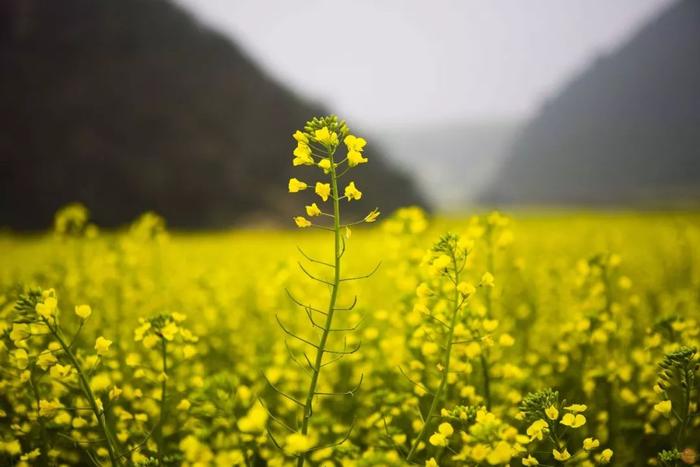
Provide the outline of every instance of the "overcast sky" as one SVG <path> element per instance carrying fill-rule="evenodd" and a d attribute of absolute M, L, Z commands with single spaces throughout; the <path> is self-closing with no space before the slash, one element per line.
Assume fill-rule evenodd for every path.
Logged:
<path fill-rule="evenodd" d="M 277 0 L 177 0 L 204 22 L 232 37 L 270 74 L 302 94 L 324 102 L 335 112 L 362 125 L 389 126 L 454 120 L 519 119 L 534 114 L 544 99 L 598 56 L 614 49 L 646 22 L 676 0 Z"/>

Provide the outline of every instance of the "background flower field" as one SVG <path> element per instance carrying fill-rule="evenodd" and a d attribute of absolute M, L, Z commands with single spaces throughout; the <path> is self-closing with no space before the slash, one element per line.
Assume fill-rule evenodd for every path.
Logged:
<path fill-rule="evenodd" d="M 318 388 L 340 396 L 317 396 L 309 437 L 294 432 L 296 404 L 281 393 L 301 398 L 307 386 L 303 347 L 277 326 L 277 318 L 293 333 L 317 339 L 303 306 L 327 292 L 299 270 L 299 247 L 311 257 L 329 257 L 329 232 L 252 230 L 188 234 L 167 232 L 163 219 L 147 213 L 122 232 L 102 232 L 90 223 L 85 210 L 74 205 L 57 213 L 54 233 L 0 237 L 0 332 L 0 421 L 0 464 L 9 465 L 109 464 L 110 456 L 96 414 L 80 387 L 78 365 L 114 438 L 118 463 L 146 465 L 288 465 L 303 451 L 311 465 L 404 465 L 440 379 L 444 350 L 440 335 L 448 290 L 432 247 L 446 231 L 456 234 L 467 255 L 462 294 L 470 297 L 458 321 L 445 393 L 412 462 L 423 465 L 595 465 L 694 464 L 699 437 L 697 359 L 692 351 L 698 344 L 700 218 L 695 214 L 556 213 L 510 217 L 495 213 L 463 218 L 431 218 L 418 208 L 404 208 L 371 226 L 355 228 L 347 240 L 346 273 L 361 276 L 382 264 L 368 280 L 347 282 L 337 300 L 348 308 L 333 325 L 347 328 L 328 345 L 338 349 L 359 349 L 334 362 L 330 355 Z M 76 366 L 42 324 L 22 324 L 20 297 L 31 300 L 32 292 L 40 305 L 36 311 L 58 321 Z M 685 387 L 676 363 L 686 347 Z"/>

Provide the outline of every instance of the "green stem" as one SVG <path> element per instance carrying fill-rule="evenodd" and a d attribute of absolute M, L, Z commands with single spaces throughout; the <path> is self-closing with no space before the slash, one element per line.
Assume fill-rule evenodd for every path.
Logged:
<path fill-rule="evenodd" d="M 79 378 L 79 381 L 83 391 L 103 433 L 106 441 L 110 460 L 113 466 L 118 466 L 122 465 L 116 449 L 116 441 L 107 424 L 105 416 L 103 411 L 99 410 L 95 397 L 80 365 L 77 359 L 63 338 L 58 327 L 54 328 L 47 322 L 45 321 L 47 325 L 61 346 L 75 368 Z"/>
<path fill-rule="evenodd" d="M 332 191 L 334 215 L 334 275 L 328 309 L 324 326 L 317 350 L 308 391 L 305 403 L 301 431 L 302 435 L 307 435 L 309 427 L 309 423 L 313 410 L 313 402 L 327 342 L 333 319 L 340 281 L 341 249 L 340 214 L 339 196 L 335 166 L 333 159 L 333 154 L 328 153 L 331 160 L 331 167 L 330 171 L 332 184 Z M 297 466 L 302 467 L 305 462 L 305 453 L 300 455 L 297 460 Z"/>
<path fill-rule="evenodd" d="M 490 382 L 490 368 L 488 358 L 486 354 L 486 349 L 483 349 L 480 358 L 482 369 L 483 382 L 484 398 L 485 398 L 487 411 L 491 411 L 491 405 Z"/>
<path fill-rule="evenodd" d="M 491 408 L 490 371 L 488 351 L 487 349 L 483 348 L 480 357 L 480 361 L 482 369 L 483 387 L 484 398 L 486 402 L 486 407 L 489 412 Z M 494 248 L 492 238 L 492 232 L 489 228 L 487 235 L 487 242 L 488 246 L 487 251 L 487 266 L 488 270 L 491 274 L 495 274 L 495 267 Z M 492 288 L 487 288 L 486 293 L 486 314 L 488 319 L 493 319 Z"/>
<path fill-rule="evenodd" d="M 443 365 L 443 374 L 438 389 L 434 395 L 427 415 L 422 428 L 418 435 L 413 442 L 406 458 L 407 462 L 412 462 L 417 450 L 419 444 L 423 441 L 427 434 L 431 424 L 433 416 L 442 397 L 447 383 L 449 373 L 451 353 L 453 344 L 454 331 L 457 321 L 457 317 L 461 306 L 459 292 L 456 287 L 459 282 L 459 273 L 457 269 L 456 259 L 453 252 L 452 258 L 455 269 L 454 283 L 455 285 L 455 304 L 448 333 L 446 349 Z"/>
<path fill-rule="evenodd" d="M 160 402 L 160 416 L 158 424 L 157 438 L 158 442 L 158 455 L 159 465 L 163 466 L 163 457 L 165 449 L 165 444 L 163 436 L 163 426 L 165 422 L 167 405 L 166 407 L 167 385 L 167 373 L 168 369 L 167 364 L 167 343 L 165 338 L 161 337 L 162 367 L 161 397 Z"/>
<path fill-rule="evenodd" d="M 41 465 L 48 465 L 47 456 L 47 452 L 49 448 L 48 440 L 47 435 L 46 426 L 44 421 L 40 414 L 40 396 L 37 385 L 36 381 L 32 377 L 29 382 L 33 392 L 35 398 L 36 404 L 36 409 L 37 419 L 39 423 L 40 429 L 40 435 L 44 449 L 41 450 Z"/>
<path fill-rule="evenodd" d="M 686 367 L 683 371 L 684 373 L 681 379 L 681 383 L 685 382 L 685 390 L 683 391 L 684 401 L 684 416 L 679 426 L 678 433 L 676 439 L 676 448 L 678 451 L 682 451 L 682 447 L 685 437 L 685 432 L 690 420 L 691 386 L 690 370 Z"/>

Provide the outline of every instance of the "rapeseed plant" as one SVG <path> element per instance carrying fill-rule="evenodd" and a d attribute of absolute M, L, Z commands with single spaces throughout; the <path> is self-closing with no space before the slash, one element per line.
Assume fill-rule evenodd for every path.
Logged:
<path fill-rule="evenodd" d="M 61 326 L 61 314 L 56 293 L 53 289 L 45 290 L 33 289 L 19 297 L 14 309 L 15 315 L 10 338 L 18 348 L 15 352 L 15 367 L 21 371 L 20 378 L 29 382 L 35 397 L 40 432 L 44 446 L 37 451 L 37 456 L 45 457 L 48 447 L 46 418 L 57 417 L 60 411 L 83 412 L 91 413 L 98 425 L 103 438 L 101 442 L 107 449 L 112 466 L 122 465 L 124 456 L 120 452 L 120 446 L 108 422 L 103 400 L 96 395 L 94 382 L 89 382 L 88 377 L 108 354 L 112 341 L 101 336 L 96 339 L 94 347 L 96 355 L 85 360 L 90 366 L 86 369 L 74 352 L 73 346 L 87 319 L 91 314 L 89 306 L 83 305 L 76 307 L 76 314 L 80 319 L 79 327 L 70 337 L 66 336 L 66 332 Z M 39 382 L 44 372 L 55 367 L 57 372 L 51 371 L 51 376 L 57 376 L 69 385 L 72 373 L 77 377 L 78 387 L 87 403 L 87 407 L 67 408 L 57 399 L 49 400 L 43 399 Z M 25 349 L 20 347 L 33 338 L 48 342 L 47 348 L 34 358 L 30 357 Z M 85 453 L 95 465 L 100 465 L 92 448 L 85 446 Z M 67 416 L 65 421 L 70 422 L 72 417 Z M 80 399 L 75 398 L 74 402 L 80 404 Z"/>
<path fill-rule="evenodd" d="M 288 336 L 314 349 L 315 354 L 311 358 L 303 351 L 304 362 L 300 362 L 288 346 L 290 357 L 310 374 L 308 389 L 301 400 L 278 389 L 268 380 L 271 388 L 303 409 L 298 429 L 281 422 L 277 424 L 290 431 L 284 441 L 278 441 L 270 430 L 269 435 L 276 446 L 297 459 L 297 466 L 302 467 L 306 461 L 308 454 L 341 445 L 350 437 L 353 425 L 341 439 L 326 445 L 318 444 L 316 438 L 310 432 L 315 400 L 320 397 L 341 397 L 354 395 L 362 381 L 355 386 L 344 391 L 318 391 L 319 380 L 323 368 L 358 351 L 359 344 L 348 349 L 346 337 L 344 348 L 329 348 L 329 338 L 332 333 L 345 333 L 355 330 L 358 326 L 344 327 L 333 327 L 336 312 L 351 311 L 357 302 L 338 308 L 337 303 L 341 283 L 369 277 L 374 271 L 360 277 L 341 277 L 342 261 L 350 234 L 350 227 L 358 224 L 374 222 L 380 213 L 376 208 L 359 221 L 343 223 L 341 217 L 341 201 L 361 200 L 362 194 L 353 180 L 346 184 L 342 196 L 339 189 L 340 179 L 353 168 L 368 161 L 362 154 L 366 143 L 364 139 L 351 134 L 346 124 L 334 116 L 320 118 L 315 118 L 306 123 L 303 131 L 297 130 L 293 136 L 297 143 L 292 162 L 294 166 L 307 165 L 318 167 L 328 181 L 315 181 L 315 191 L 323 204 L 331 200 L 331 208 L 321 209 L 315 202 L 304 207 L 309 218 L 331 218 L 331 225 L 326 225 L 317 220 L 312 221 L 303 216 L 297 216 L 293 219 L 298 228 L 312 227 L 331 232 L 333 236 L 333 256 L 331 262 L 315 259 L 299 249 L 304 258 L 311 263 L 329 268 L 332 272 L 331 279 L 323 279 L 312 273 L 300 262 L 299 267 L 309 278 L 330 288 L 328 306 L 324 309 L 303 303 L 290 293 L 290 298 L 304 310 L 313 330 L 320 330 L 320 337 L 314 342 L 293 332 L 277 317 L 279 325 Z M 310 187 L 306 182 L 291 177 L 288 187 L 290 193 L 298 193 Z M 343 159 L 336 154 L 341 141 L 346 145 L 346 154 Z M 278 421 L 276 417 L 271 416 L 271 420 Z"/>

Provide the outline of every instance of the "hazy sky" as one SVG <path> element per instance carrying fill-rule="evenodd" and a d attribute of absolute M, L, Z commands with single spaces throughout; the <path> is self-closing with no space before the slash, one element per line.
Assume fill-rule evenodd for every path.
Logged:
<path fill-rule="evenodd" d="M 674 0 L 278 0 L 176 0 L 206 23 L 234 38 L 270 74 L 302 94 L 325 102 L 336 112 L 353 122 L 381 126 L 463 119 L 508 119 L 525 117 L 535 113 L 542 101 L 598 55 L 613 49 Z"/>

